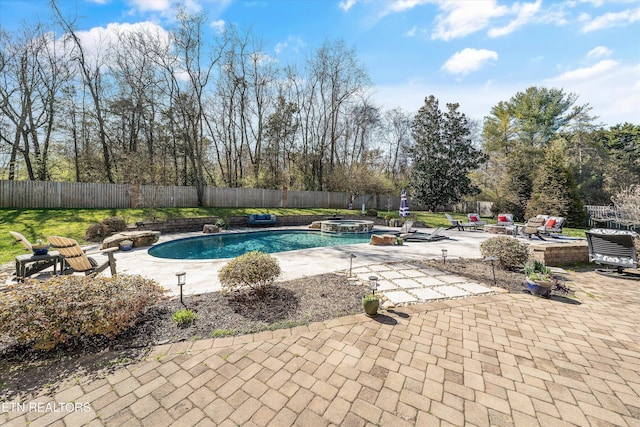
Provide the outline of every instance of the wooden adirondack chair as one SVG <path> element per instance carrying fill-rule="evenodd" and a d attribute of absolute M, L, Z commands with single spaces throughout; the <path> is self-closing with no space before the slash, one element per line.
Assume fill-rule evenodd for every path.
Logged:
<path fill-rule="evenodd" d="M 109 266 L 112 277 L 116 275 L 116 264 L 113 252 L 118 250 L 118 248 L 108 248 L 99 252 L 106 254 L 108 258 L 106 262 L 98 264 L 94 258 L 88 256 L 75 240 L 69 238 L 57 236 L 50 236 L 48 239 L 52 246 L 58 250 L 69 268 L 68 273 L 78 272 L 87 275 L 96 275 L 103 271 Z"/>

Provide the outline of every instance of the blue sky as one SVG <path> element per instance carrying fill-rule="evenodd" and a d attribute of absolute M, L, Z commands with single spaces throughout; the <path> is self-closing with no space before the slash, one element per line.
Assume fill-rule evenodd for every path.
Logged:
<path fill-rule="evenodd" d="M 442 104 L 458 101 L 461 111 L 476 120 L 488 115 L 492 106 L 531 86 L 556 87 L 579 95 L 578 103 L 591 105 L 603 124 L 611 125 L 627 121 L 640 125 L 640 0 L 528 0 L 522 1 L 468 0 L 181 0 L 190 11 L 207 10 L 211 34 L 228 24 L 249 28 L 264 41 L 266 53 L 285 64 L 303 60 L 308 53 L 328 39 L 343 39 L 348 47 L 353 47 L 372 78 L 375 102 L 387 109 L 399 107 L 414 113 L 423 103 L 425 97 L 434 94 Z M 96 32 L 114 23 L 154 22 L 165 28 L 171 28 L 177 0 L 61 0 L 62 9 L 68 13 L 78 10 L 80 28 Z M 46 0 L 0 0 L 0 22 L 4 30 L 15 30 L 22 19 L 48 18 Z"/>

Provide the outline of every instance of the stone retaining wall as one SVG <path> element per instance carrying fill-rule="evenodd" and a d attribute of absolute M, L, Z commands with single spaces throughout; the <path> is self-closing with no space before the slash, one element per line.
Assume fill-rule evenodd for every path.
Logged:
<path fill-rule="evenodd" d="M 201 217 L 199 218 L 178 218 L 164 221 L 148 222 L 146 221 L 129 227 L 129 230 L 148 230 L 159 231 L 163 234 L 168 233 L 186 232 L 197 231 L 202 231 L 204 224 L 215 224 L 219 217 Z"/>
<path fill-rule="evenodd" d="M 130 227 L 130 230 L 150 230 L 159 231 L 163 234 L 167 233 L 188 232 L 202 231 L 205 224 L 215 224 L 221 217 L 201 217 L 199 218 L 177 218 L 165 221 L 149 222 L 144 222 Z M 328 220 L 333 218 L 329 215 L 278 215 L 276 226 L 293 226 L 308 225 L 315 221 Z M 247 216 L 233 216 L 225 218 L 231 227 L 247 227 Z M 357 215 L 345 215 L 339 217 L 342 219 L 360 219 L 373 220 L 375 224 L 384 225 L 384 219 Z"/>
<path fill-rule="evenodd" d="M 543 262 L 549 266 L 561 266 L 579 263 L 585 263 L 589 262 L 588 247 L 586 240 L 569 243 L 564 243 L 541 245 L 531 245 L 533 252 L 533 258 Z"/>

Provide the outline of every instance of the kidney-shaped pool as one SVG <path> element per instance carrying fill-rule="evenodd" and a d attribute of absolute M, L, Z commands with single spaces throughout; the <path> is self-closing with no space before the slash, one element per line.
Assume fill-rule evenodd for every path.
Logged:
<path fill-rule="evenodd" d="M 265 231 L 234 233 L 227 233 L 193 237 L 164 242 L 149 249 L 148 253 L 154 257 L 170 259 L 188 259 L 195 260 L 210 259 L 233 258 L 251 251 L 260 251 L 266 253 L 275 253 L 303 249 L 364 243 L 369 243 L 371 233 L 336 234 L 329 234 L 316 231 L 298 230 L 279 230 L 277 231 Z"/>

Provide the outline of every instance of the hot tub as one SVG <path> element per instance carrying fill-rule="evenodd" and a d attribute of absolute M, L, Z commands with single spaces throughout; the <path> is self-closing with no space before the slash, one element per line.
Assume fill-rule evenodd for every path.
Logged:
<path fill-rule="evenodd" d="M 320 222 L 320 227 L 322 232 L 333 233 L 369 233 L 373 230 L 374 223 L 373 221 L 365 220 L 325 220 Z"/>

